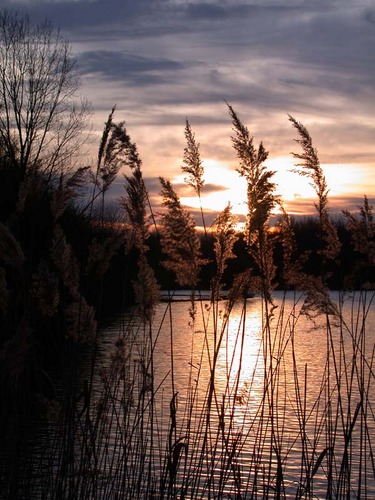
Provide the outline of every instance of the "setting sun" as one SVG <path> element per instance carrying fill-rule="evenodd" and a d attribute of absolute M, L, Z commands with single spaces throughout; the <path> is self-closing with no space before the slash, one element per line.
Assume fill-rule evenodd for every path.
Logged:
<path fill-rule="evenodd" d="M 210 210 L 219 212 L 224 209 L 226 205 L 230 202 L 232 206 L 233 212 L 239 215 L 243 215 L 247 213 L 246 200 L 246 181 L 235 170 L 231 170 L 224 165 L 212 159 L 203 160 L 204 171 L 205 187 L 202 191 L 202 202 L 203 208 Z M 188 207 L 199 208 L 199 200 L 192 192 L 192 196 L 181 196 L 181 202 Z M 181 174 L 174 181 L 178 183 L 184 182 L 185 175 Z"/>
<path fill-rule="evenodd" d="M 246 194 L 246 180 L 233 168 L 229 168 L 224 164 L 213 159 L 203 160 L 205 186 L 202 191 L 201 197 L 202 207 L 207 210 L 217 212 L 222 211 L 230 201 L 233 213 L 243 217 L 247 213 Z M 274 179 L 276 186 L 275 194 L 279 195 L 289 213 L 293 214 L 314 213 L 314 201 L 316 195 L 309 178 L 298 174 L 295 160 L 291 157 L 278 157 L 267 160 L 266 164 L 268 169 L 275 172 Z M 331 205 L 335 206 L 335 197 L 339 200 L 352 193 L 361 193 L 365 194 L 368 187 L 366 180 L 370 180 L 370 184 L 375 184 L 375 175 L 372 168 L 365 164 L 322 164 L 328 187 Z M 199 199 L 191 189 L 191 196 L 182 195 L 181 200 L 182 204 L 191 209 L 198 209 L 200 205 Z M 174 178 L 174 183 L 179 184 L 184 183 L 185 175 L 181 174 Z"/>

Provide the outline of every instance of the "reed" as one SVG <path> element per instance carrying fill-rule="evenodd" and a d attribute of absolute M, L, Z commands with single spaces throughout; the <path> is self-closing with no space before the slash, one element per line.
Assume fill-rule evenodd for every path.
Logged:
<path fill-rule="evenodd" d="M 48 431 L 32 461 L 33 478 L 21 487 L 28 498 L 153 499 L 370 498 L 375 491 L 373 380 L 374 376 L 375 346 L 368 341 L 369 313 L 374 306 L 375 294 L 369 290 L 352 293 L 341 291 L 333 295 L 328 288 L 329 269 L 339 250 L 337 234 L 329 214 L 327 185 L 308 131 L 291 116 L 302 152 L 297 154 L 299 173 L 308 177 L 316 188 L 317 202 L 319 275 L 306 274 L 304 263 L 313 256 L 298 253 L 291 222 L 274 190 L 273 173 L 265 165 L 268 154 L 262 143 L 257 149 L 248 130 L 232 107 L 228 105 L 233 131 L 232 143 L 239 162 L 238 173 L 246 178 L 248 209 L 246 231 L 247 250 L 255 266 L 233 277 L 225 298 L 225 272 L 230 259 L 236 259 L 234 248 L 239 235 L 230 205 L 225 207 L 205 236 L 212 236 L 214 262 L 210 262 L 202 250 L 194 219 L 182 204 L 171 183 L 166 178 L 160 178 L 163 209 L 156 222 L 164 255 L 163 266 L 174 273 L 177 285 L 191 289 L 188 302 L 174 302 L 176 290 L 169 290 L 169 301 L 158 303 L 159 290 L 149 258 L 149 233 L 157 216 L 151 211 L 138 151 L 122 124 L 114 126 L 111 113 L 99 155 L 100 166 L 111 129 L 120 145 L 116 159 L 127 164 L 132 174 L 125 177 L 125 195 L 122 200 L 130 229 L 126 236 L 129 265 L 136 263 L 137 274 L 133 281 L 136 305 L 126 309 L 116 327 L 96 336 L 81 387 L 66 388 L 57 406 L 48 405 Z M 345 213 L 355 243 L 367 263 L 373 260 L 373 224 L 371 208 L 366 197 L 360 219 Z M 189 175 L 187 182 L 194 186 L 199 197 L 204 190 L 202 163 L 191 127 L 186 121 L 183 171 Z M 283 292 L 276 290 L 275 242 L 283 248 L 283 279 L 291 290 Z M 199 279 L 203 266 L 212 268 L 210 298 L 203 300 Z M 269 230 L 271 213 L 281 206 L 278 241 Z M 312 337 L 325 348 L 313 351 Z M 178 356 L 182 345 L 184 369 Z M 101 172 L 114 172 L 110 163 Z M 254 298 L 248 298 L 247 291 L 257 292 Z"/>

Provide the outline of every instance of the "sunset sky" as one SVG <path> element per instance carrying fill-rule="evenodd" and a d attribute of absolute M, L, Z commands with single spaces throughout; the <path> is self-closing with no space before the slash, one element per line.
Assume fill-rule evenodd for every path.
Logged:
<path fill-rule="evenodd" d="M 262 140 L 269 153 L 268 167 L 277 172 L 275 179 L 288 211 L 293 214 L 304 214 L 313 212 L 312 192 L 307 180 L 291 173 L 294 163 L 291 152 L 299 152 L 296 133 L 288 119 L 289 113 L 307 127 L 313 138 L 330 187 L 332 212 L 344 209 L 355 210 L 365 194 L 375 203 L 375 0 L 206 0 L 0 0 L 0 6 L 28 12 L 32 20 L 50 19 L 71 42 L 82 76 L 82 92 L 93 104 L 93 128 L 97 143 L 105 120 L 113 105 L 117 104 L 116 121 L 126 120 L 127 129 L 137 146 L 143 160 L 143 172 L 151 194 L 159 192 L 158 175 L 172 179 L 184 203 L 194 208 L 196 204 L 191 192 L 184 186 L 180 168 L 183 154 L 185 118 L 190 121 L 206 167 L 206 186 L 202 194 L 205 208 L 215 211 L 223 209 L 229 200 L 238 213 L 245 213 L 245 186 L 235 171 L 236 158 L 231 142 L 231 123 L 225 99 L 230 103 L 253 135 L 256 145 Z M 123 180 L 120 176 L 111 195 L 123 194 Z"/>

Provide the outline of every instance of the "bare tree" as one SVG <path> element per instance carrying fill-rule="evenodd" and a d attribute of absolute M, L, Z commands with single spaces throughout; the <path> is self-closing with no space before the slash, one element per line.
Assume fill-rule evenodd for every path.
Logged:
<path fill-rule="evenodd" d="M 54 29 L 48 21 L 34 26 L 27 16 L 19 16 L 16 12 L 0 11 L 0 140 L 10 160 L 19 170 L 20 180 L 24 178 L 27 172 L 36 170 L 51 179 L 54 174 L 67 168 L 69 162 L 82 146 L 83 134 L 89 111 L 88 102 L 76 96 L 80 86 L 75 60 L 72 56 L 70 44 L 61 37 L 59 30 Z"/>

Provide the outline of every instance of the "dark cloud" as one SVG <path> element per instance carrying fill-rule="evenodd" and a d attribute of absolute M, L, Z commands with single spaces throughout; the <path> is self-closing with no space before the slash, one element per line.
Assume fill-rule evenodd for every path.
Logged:
<path fill-rule="evenodd" d="M 363 196 L 353 195 L 349 194 L 345 196 L 329 196 L 329 203 L 328 207 L 330 215 L 334 218 L 341 217 L 344 209 L 352 213 L 359 213 L 359 207 L 363 206 L 364 199 Z M 312 198 L 306 198 L 298 197 L 292 201 L 288 201 L 284 203 L 286 211 L 291 214 L 301 216 L 306 215 L 317 216 L 317 213 L 314 204 L 316 200 Z M 368 197 L 370 204 L 375 201 L 375 188 L 372 193 Z"/>
<path fill-rule="evenodd" d="M 227 16 L 228 9 L 223 6 L 210 3 L 202 3 L 194 4 L 196 3 L 191 3 L 186 6 L 186 14 L 190 17 L 195 20 L 209 19 L 211 22 L 217 19 L 221 19 Z"/>
<path fill-rule="evenodd" d="M 74 32 L 77 37 L 81 34 L 75 30 L 80 28 L 84 30 L 83 36 L 87 36 L 87 29 L 91 27 L 92 30 L 102 30 L 106 25 L 109 32 L 111 25 L 118 25 L 125 21 L 130 25 L 135 19 L 153 12 L 160 4 L 162 0 L 98 0 L 94 1 L 88 0 L 62 0 L 58 1 L 48 0 L 41 0 L 37 3 L 32 0 L 22 0 L 15 2 L 12 0 L 3 0 L 3 7 L 29 13 L 34 20 L 39 21 L 46 18 L 50 19 L 60 27 L 65 30 Z"/>
<path fill-rule="evenodd" d="M 118 51 L 102 50 L 82 52 L 79 57 L 79 64 L 83 75 L 100 75 L 103 79 L 116 80 L 122 82 L 130 82 L 138 85 L 142 84 L 147 85 L 164 83 L 168 78 L 168 73 L 177 71 L 183 68 L 183 64 L 171 60 L 160 58 L 150 58 Z"/>
<path fill-rule="evenodd" d="M 196 194 L 192 186 L 190 186 L 185 183 L 174 183 L 173 186 L 180 198 L 181 197 L 194 197 Z M 218 192 L 222 192 L 228 190 L 228 188 L 222 185 L 209 183 L 205 183 L 202 189 L 202 196 L 209 195 L 207 194 Z"/>
<path fill-rule="evenodd" d="M 147 191 L 148 191 L 149 199 L 151 205 L 155 211 L 159 210 L 161 206 L 160 203 L 160 190 L 161 192 L 160 182 L 159 178 L 155 177 L 145 177 L 144 180 Z M 111 203 L 120 201 L 122 197 L 126 197 L 126 181 L 125 176 L 121 175 L 111 184 L 110 188 L 106 194 L 106 203 Z M 130 171 L 128 174 L 130 175 Z"/>
<path fill-rule="evenodd" d="M 375 24 L 375 10 L 373 9 L 367 9 L 369 10 L 365 11 L 364 16 L 365 20 L 371 24 Z"/>
<path fill-rule="evenodd" d="M 151 204 L 157 212 L 161 206 L 161 199 L 160 195 L 161 191 L 161 186 L 159 177 L 145 177 L 144 180 Z M 126 195 L 125 186 L 126 188 L 126 178 L 122 175 L 113 182 L 107 195 L 107 201 L 115 201 Z M 180 198 L 185 197 L 195 196 L 195 192 L 193 188 L 184 183 L 174 183 L 173 187 Z M 209 183 L 204 185 L 202 192 L 203 196 L 211 193 L 227 191 L 226 187 L 222 185 L 210 184 Z M 200 210 L 190 207 L 189 211 L 195 212 L 196 209 L 200 218 L 201 216 Z M 216 217 L 217 212 L 213 211 L 211 215 Z M 211 212 L 209 209 L 207 213 Z"/>

